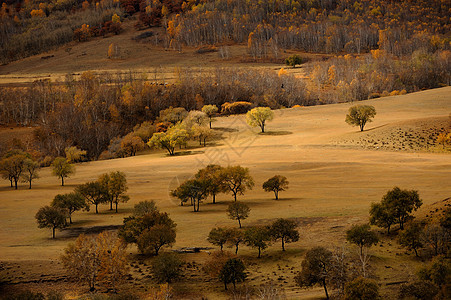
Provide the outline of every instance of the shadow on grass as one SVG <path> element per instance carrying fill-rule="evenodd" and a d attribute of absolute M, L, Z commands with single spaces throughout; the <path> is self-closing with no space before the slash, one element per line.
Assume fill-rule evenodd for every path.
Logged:
<path fill-rule="evenodd" d="M 191 155 L 202 154 L 204 153 L 204 151 L 200 151 L 198 150 L 194 151 L 188 150 L 184 150 L 186 151 L 179 151 L 175 152 L 172 156 L 168 154 L 165 155 L 168 157 L 185 156 Z"/>
<path fill-rule="evenodd" d="M 293 133 L 294 132 L 288 131 L 268 131 L 263 133 L 261 132 L 257 134 L 262 135 L 276 136 L 289 135 Z"/>
<path fill-rule="evenodd" d="M 121 227 L 123 226 L 121 225 L 108 225 L 106 226 L 102 226 L 80 227 L 70 227 L 66 229 L 61 232 L 63 236 L 59 238 L 61 239 L 65 239 L 78 237 L 81 234 L 91 235 L 94 234 L 98 234 L 104 231 L 117 230 Z"/>
<path fill-rule="evenodd" d="M 239 130 L 235 128 L 223 127 L 216 127 L 212 128 L 212 129 L 224 132 L 238 132 Z"/>

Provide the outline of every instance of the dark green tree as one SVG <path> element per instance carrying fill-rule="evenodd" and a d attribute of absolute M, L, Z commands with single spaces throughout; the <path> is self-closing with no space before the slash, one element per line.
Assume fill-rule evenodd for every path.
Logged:
<path fill-rule="evenodd" d="M 245 236 L 243 231 L 239 229 L 235 228 L 231 228 L 227 231 L 229 231 L 228 236 L 227 243 L 231 244 L 230 245 L 235 247 L 235 254 L 237 254 L 239 245 L 245 241 Z"/>
<path fill-rule="evenodd" d="M 300 272 L 296 275 L 295 280 L 297 284 L 301 287 L 311 287 L 317 284 L 323 286 L 327 299 L 329 299 L 329 293 L 328 295 L 327 285 L 330 278 L 332 266 L 332 252 L 322 247 L 316 247 L 307 251 L 304 261 L 302 263 L 302 268 Z"/>
<path fill-rule="evenodd" d="M 225 264 L 221 270 L 219 275 L 219 279 L 224 283 L 225 290 L 227 290 L 227 285 L 228 283 L 232 283 L 234 287 L 235 290 L 236 286 L 236 282 L 242 282 L 245 280 L 246 276 L 245 272 L 245 267 L 241 259 L 235 258 L 230 258 Z"/>
<path fill-rule="evenodd" d="M 281 218 L 279 218 L 270 225 L 269 231 L 274 241 L 281 240 L 282 250 L 285 251 L 285 243 L 295 242 L 299 240 L 299 233 L 297 229 L 296 229 L 298 225 L 295 221 Z"/>
<path fill-rule="evenodd" d="M 59 194 L 55 196 L 51 204 L 52 207 L 57 207 L 63 209 L 67 212 L 71 225 L 72 223 L 71 215 L 76 211 L 83 210 L 89 211 L 89 205 L 84 197 L 78 193 L 73 192 L 71 193 L 63 194 Z"/>
<path fill-rule="evenodd" d="M 363 131 L 364 127 L 365 126 L 367 122 L 372 122 L 372 118 L 376 115 L 376 111 L 374 107 L 373 106 L 365 105 L 357 105 L 349 108 L 349 112 L 345 119 L 346 123 L 347 123 L 352 126 L 358 126 L 360 127 L 360 131 Z"/>
<path fill-rule="evenodd" d="M 220 248 L 222 252 L 224 244 L 228 241 L 230 231 L 226 228 L 218 227 L 217 228 L 213 228 L 210 232 L 208 237 L 207 240 L 214 245 L 216 245 L 220 247 Z"/>
<path fill-rule="evenodd" d="M 289 183 L 286 177 L 284 176 L 279 175 L 275 175 L 267 180 L 267 181 L 263 183 L 263 189 L 267 192 L 274 192 L 275 196 L 275 199 L 278 200 L 279 192 L 288 189 L 288 185 Z"/>
<path fill-rule="evenodd" d="M 170 283 L 178 279 L 181 274 L 181 269 L 182 261 L 177 254 L 173 253 L 163 253 L 153 259 L 152 264 L 152 271 L 155 278 L 159 283 L 165 282 Z"/>
<path fill-rule="evenodd" d="M 238 201 L 230 203 L 227 209 L 227 214 L 229 218 L 233 220 L 237 220 L 239 224 L 239 228 L 241 228 L 241 220 L 245 219 L 249 216 L 250 210 L 249 206 L 244 203 Z"/>
<path fill-rule="evenodd" d="M 222 169 L 222 167 L 218 165 L 212 164 L 204 168 L 199 170 L 195 176 L 196 179 L 204 181 L 206 183 L 208 195 L 211 195 L 213 204 L 215 203 L 216 199 L 216 195 L 221 192 L 221 187 L 219 174 Z"/>
<path fill-rule="evenodd" d="M 344 294 L 344 300 L 376 300 L 381 298 L 379 292 L 379 287 L 377 283 L 373 280 L 361 277 L 358 277 L 352 281 L 347 283 L 345 287 Z"/>
<path fill-rule="evenodd" d="M 363 256 L 363 248 L 366 247 L 368 248 L 378 243 L 379 239 L 377 235 L 371 228 L 369 224 L 365 224 L 361 225 L 355 225 L 350 229 L 346 233 L 346 238 L 349 242 L 357 245 L 360 249 L 360 255 Z"/>
<path fill-rule="evenodd" d="M 416 256 L 419 257 L 418 252 L 417 250 L 422 247 L 423 247 L 422 237 L 422 233 L 424 226 L 422 223 L 418 222 L 411 222 L 407 227 L 405 231 L 401 232 L 398 239 L 400 244 L 401 245 L 409 249 L 410 250 L 414 250 Z"/>
<path fill-rule="evenodd" d="M 148 229 L 146 229 L 138 236 L 137 243 L 139 251 L 144 254 L 151 254 L 158 255 L 160 250 L 164 246 L 171 246 L 175 242 L 176 238 L 176 234 L 175 229 L 168 225 L 160 224 L 155 225 Z"/>
<path fill-rule="evenodd" d="M 302 59 L 299 55 L 293 54 L 295 55 L 292 55 L 287 58 L 286 57 L 285 63 L 286 65 L 291 66 L 294 68 L 298 65 L 302 63 Z"/>
<path fill-rule="evenodd" d="M 107 203 L 110 199 L 107 188 L 102 184 L 98 181 L 91 181 L 76 187 L 75 192 L 79 194 L 85 198 L 87 202 L 95 206 L 96 210 L 96 214 L 98 214 L 98 205 L 103 203 Z"/>
<path fill-rule="evenodd" d="M 61 185 L 64 186 L 64 178 L 68 177 L 73 174 L 75 173 L 75 167 L 67 161 L 67 159 L 63 157 L 56 157 L 52 163 L 52 174 L 60 178 L 61 178 Z"/>
<path fill-rule="evenodd" d="M 378 226 L 378 227 L 387 228 L 387 234 L 390 234 L 390 229 L 392 225 L 396 222 L 395 218 L 393 214 L 387 206 L 382 204 L 383 203 L 373 203 L 371 204 L 370 213 L 370 224 Z"/>
<path fill-rule="evenodd" d="M 104 174 L 99 177 L 98 181 L 103 185 L 109 199 L 108 201 L 110 204 L 110 210 L 113 210 L 112 205 L 115 204 L 115 208 L 116 214 L 118 211 L 118 202 L 128 202 L 129 198 L 125 193 L 128 189 L 125 173 L 118 171 L 113 172 Z"/>
<path fill-rule="evenodd" d="M 63 209 L 55 207 L 45 206 L 40 208 L 36 214 L 35 217 L 37 221 L 39 228 L 52 228 L 52 238 L 55 239 L 55 231 L 57 228 L 61 229 L 67 227 L 66 218 L 66 213 Z"/>
<path fill-rule="evenodd" d="M 181 185 L 171 192 L 171 195 L 180 199 L 182 205 L 190 199 L 191 204 L 193 207 L 194 212 L 198 212 L 200 207 L 200 203 L 206 198 L 209 192 L 208 185 L 208 181 L 201 179 L 190 179 L 181 184 Z"/>
<path fill-rule="evenodd" d="M 253 248 L 257 248 L 258 250 L 258 258 L 262 257 L 261 256 L 261 251 L 267 248 L 269 244 L 271 237 L 270 233 L 268 228 L 263 226 L 256 226 L 248 228 L 245 231 L 245 244 Z"/>

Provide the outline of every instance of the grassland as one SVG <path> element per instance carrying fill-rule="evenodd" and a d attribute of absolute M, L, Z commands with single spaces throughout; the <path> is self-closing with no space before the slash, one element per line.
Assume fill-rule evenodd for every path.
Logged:
<path fill-rule="evenodd" d="M 316 299 L 322 296 L 322 289 L 302 290 L 296 287 L 293 280 L 294 274 L 299 269 L 304 251 L 316 245 L 331 247 L 344 245 L 344 232 L 353 224 L 367 222 L 370 203 L 379 201 L 384 193 L 395 185 L 408 189 L 418 190 L 424 204 L 419 214 L 424 214 L 450 197 L 451 156 L 445 152 L 431 153 L 426 148 L 410 149 L 367 148 L 356 142 L 371 135 L 373 139 L 390 139 L 386 128 L 409 131 L 414 127 L 420 131 L 429 128 L 451 128 L 449 116 L 451 109 L 450 87 L 406 95 L 369 100 L 365 104 L 375 105 L 377 115 L 373 123 L 369 123 L 363 133 L 344 123 L 344 117 L 351 103 L 277 110 L 273 122 L 268 124 L 266 134 L 262 135 L 247 126 L 243 115 L 218 118 L 212 127 L 223 132 L 224 139 L 214 146 L 192 149 L 175 157 L 169 157 L 163 152 L 150 152 L 134 157 L 77 164 L 77 174 L 67 180 L 65 186 L 61 187 L 57 178 L 52 176 L 49 169 L 45 167 L 30 191 L 24 183 L 17 191 L 8 188 L 9 182 L 1 180 L 0 195 L 0 245 L 2 276 L 8 282 L 3 292 L 24 288 L 40 290 L 57 289 L 68 291 L 73 295 L 86 292 L 85 288 L 77 286 L 67 278 L 58 261 L 63 248 L 81 232 L 97 232 L 103 226 L 120 225 L 135 204 L 142 200 L 154 200 L 162 211 L 167 211 L 177 224 L 177 241 L 173 249 L 184 247 L 209 247 L 206 237 L 213 226 L 237 226 L 236 222 L 228 219 L 225 213 L 226 206 L 233 197 L 229 195 L 219 195 L 217 204 L 203 203 L 198 213 L 193 213 L 189 207 L 180 207 L 168 192 L 200 168 L 211 163 L 226 165 L 239 164 L 249 168 L 256 183 L 255 189 L 238 198 L 251 206 L 250 216 L 243 225 L 262 224 L 279 217 L 296 218 L 300 223 L 301 240 L 287 246 L 287 254 L 283 256 L 278 244 L 271 245 L 261 260 L 256 260 L 256 251 L 243 246 L 239 253 L 249 262 L 249 287 L 272 279 L 284 287 L 288 298 Z M 57 233 L 57 239 L 52 241 L 50 231 L 37 228 L 34 216 L 39 207 L 47 205 L 56 194 L 70 192 L 77 185 L 97 178 L 100 174 L 116 170 L 126 172 L 131 201 L 119 206 L 119 214 L 110 213 L 106 206 L 100 207 L 100 215 L 93 212 L 74 213 L 74 226 Z M 373 274 L 380 284 L 385 297 L 393 299 L 397 286 L 389 283 L 409 280 L 414 277 L 415 269 L 420 263 L 393 242 L 385 238 L 382 244 L 373 249 Z M 205 251 L 197 254 L 183 254 L 186 261 L 195 263 L 186 266 L 184 279 L 175 286 L 176 292 L 186 298 L 198 298 L 205 296 L 214 299 L 225 297 L 220 284 L 210 280 L 201 270 L 200 265 L 209 257 Z M 147 259 L 136 257 L 131 269 L 133 277 L 124 288 L 144 292 L 152 286 Z M 282 193 L 279 201 L 272 200 L 273 195 L 263 191 L 260 184 L 275 174 L 285 175 L 291 183 L 289 189 Z M 136 249 L 130 248 L 130 253 L 136 253 Z"/>

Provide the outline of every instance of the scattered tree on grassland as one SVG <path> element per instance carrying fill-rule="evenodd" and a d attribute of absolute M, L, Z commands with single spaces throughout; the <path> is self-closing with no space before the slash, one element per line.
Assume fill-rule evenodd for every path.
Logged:
<path fill-rule="evenodd" d="M 165 132 L 158 132 L 154 134 L 147 144 L 151 147 L 166 149 L 172 157 L 175 153 L 175 147 L 185 145 L 188 137 L 188 134 L 186 130 L 182 128 L 180 124 L 167 128 L 169 129 Z"/>
<path fill-rule="evenodd" d="M 208 122 L 206 113 L 197 110 L 193 110 L 188 113 L 188 114 L 184 119 L 182 123 L 187 128 L 191 128 L 195 125 L 200 126 L 204 126 Z"/>
<path fill-rule="evenodd" d="M 63 209 L 55 207 L 45 206 L 40 208 L 36 214 L 35 217 L 37 221 L 39 228 L 52 228 L 52 238 L 55 239 L 55 231 L 58 227 L 58 229 L 62 229 L 67 226 L 66 217 L 66 213 Z"/>
<path fill-rule="evenodd" d="M 238 201 L 230 203 L 227 209 L 227 214 L 229 218 L 233 220 L 237 220 L 239 224 L 239 228 L 241 228 L 241 220 L 245 220 L 249 215 L 250 210 L 249 206 L 244 203 Z"/>
<path fill-rule="evenodd" d="M 56 195 L 51 203 L 51 206 L 66 210 L 69 219 L 71 225 L 72 221 L 71 215 L 76 211 L 83 210 L 89 211 L 89 205 L 84 197 L 78 193 L 72 192 L 73 193 L 61 194 Z"/>
<path fill-rule="evenodd" d="M 349 111 L 345 121 L 350 125 L 353 126 L 358 126 L 360 127 L 360 131 L 363 131 L 364 127 L 365 126 L 367 122 L 372 122 L 372 117 L 373 119 L 376 114 L 376 110 L 373 106 L 365 105 L 357 105 L 349 108 Z"/>
<path fill-rule="evenodd" d="M 29 189 L 31 189 L 32 185 L 32 181 L 39 178 L 39 174 L 38 171 L 40 167 L 38 162 L 35 161 L 29 158 L 28 158 L 24 160 L 24 165 L 23 170 L 21 176 L 22 180 L 29 183 Z"/>
<path fill-rule="evenodd" d="M 98 205 L 104 203 L 108 203 L 110 199 L 108 193 L 107 188 L 102 184 L 98 181 L 93 181 L 82 184 L 76 187 L 75 192 L 81 195 L 85 198 L 87 202 L 95 206 L 96 210 L 96 214 L 98 214 Z"/>
<path fill-rule="evenodd" d="M 159 113 L 159 120 L 163 122 L 169 122 L 175 125 L 179 122 L 181 122 L 187 117 L 188 113 L 185 108 L 181 107 L 177 107 L 173 108 L 172 106 L 167 109 L 161 110 Z"/>
<path fill-rule="evenodd" d="M 214 205 L 216 201 L 216 196 L 220 191 L 221 193 L 221 183 L 220 181 L 221 179 L 219 175 L 222 168 L 221 166 L 213 164 L 209 164 L 211 165 L 207 165 L 205 168 L 198 170 L 198 171 L 195 176 L 196 179 L 200 180 L 205 181 L 208 194 L 212 196 L 212 201 Z"/>
<path fill-rule="evenodd" d="M 152 271 L 155 278 L 158 282 L 163 283 L 163 282 L 170 283 L 173 281 L 177 280 L 181 273 L 181 268 L 182 262 L 178 255 L 174 253 L 163 253 L 153 259 L 152 264 Z"/>
<path fill-rule="evenodd" d="M 128 269 L 126 245 L 122 240 L 117 238 L 112 232 L 103 232 L 96 236 L 89 236 L 82 234 L 76 239 L 75 243 L 69 244 L 61 258 L 62 263 L 72 276 L 80 281 L 88 284 L 90 291 L 94 291 L 96 283 L 99 281 L 108 285 L 115 291 L 117 284 L 121 282 L 126 276 Z"/>
<path fill-rule="evenodd" d="M 369 224 L 364 224 L 362 225 L 353 225 L 351 229 L 346 232 L 346 238 L 348 242 L 355 244 L 359 247 L 360 251 L 360 255 L 363 255 L 363 248 L 367 247 L 368 248 L 378 243 L 379 239 L 376 233 L 372 231 Z"/>
<path fill-rule="evenodd" d="M 138 217 L 140 217 L 149 213 L 152 213 L 158 210 L 156 206 L 155 201 L 151 200 L 152 201 L 146 200 L 144 201 L 140 201 L 139 203 L 135 204 L 133 212 L 133 216 Z"/>
<path fill-rule="evenodd" d="M 135 156 L 137 152 L 142 150 L 144 149 L 146 144 L 145 144 L 141 138 L 141 137 L 135 135 L 133 131 L 122 138 L 121 143 L 121 150 L 124 152 L 125 156 Z"/>
<path fill-rule="evenodd" d="M 223 267 L 228 260 L 232 258 L 235 258 L 237 256 L 227 251 L 222 251 L 216 250 L 218 251 L 213 251 L 210 256 L 209 260 L 204 264 L 203 269 L 212 279 L 218 279 L 221 271 Z"/>
<path fill-rule="evenodd" d="M 251 126 L 255 127 L 258 126 L 261 128 L 261 132 L 263 133 L 265 132 L 265 128 L 266 122 L 270 121 L 274 118 L 274 114 L 272 110 L 268 107 L 257 107 L 247 112 L 246 117 L 247 123 Z"/>
<path fill-rule="evenodd" d="M 243 195 L 247 189 L 252 189 L 254 185 L 254 179 L 250 176 L 248 168 L 244 168 L 238 165 L 239 166 L 230 166 L 223 168 L 219 173 L 219 181 L 221 184 L 222 191 L 226 193 L 232 193 L 236 202 L 238 194 Z"/>
<path fill-rule="evenodd" d="M 194 212 L 198 212 L 200 208 L 200 204 L 207 196 L 209 191 L 208 188 L 208 182 L 204 180 L 200 179 L 190 179 L 181 184 L 181 185 L 171 192 L 171 195 L 180 199 L 182 207 L 184 202 L 190 200 L 193 207 Z"/>
<path fill-rule="evenodd" d="M 118 171 L 114 172 L 106 173 L 100 176 L 98 180 L 100 184 L 104 186 L 106 192 L 109 199 L 110 206 L 110 210 L 113 210 L 112 205 L 115 204 L 115 208 L 116 214 L 118 211 L 118 202 L 126 202 L 129 200 L 129 196 L 125 195 L 125 193 L 128 189 L 126 177 L 125 173 Z"/>
<path fill-rule="evenodd" d="M 176 234 L 176 225 L 166 212 L 160 212 L 156 209 L 143 215 L 136 215 L 124 218 L 124 226 L 120 229 L 118 235 L 128 243 L 136 243 L 141 253 L 152 253 L 157 255 L 162 247 L 171 245 L 175 242 Z"/>
<path fill-rule="evenodd" d="M 221 251 L 223 251 L 223 247 L 226 242 L 228 241 L 230 232 L 227 228 L 218 227 L 211 229 L 211 230 L 207 239 L 208 241 L 214 245 L 219 246 Z"/>
<path fill-rule="evenodd" d="M 61 185 L 64 186 L 64 178 L 65 178 L 69 177 L 75 173 L 75 167 L 67 161 L 67 159 L 63 157 L 56 157 L 52 163 L 52 174 L 60 178 L 61 178 Z"/>
<path fill-rule="evenodd" d="M 13 181 L 15 189 L 19 188 L 18 187 L 18 182 L 25 168 L 25 162 L 28 157 L 29 159 L 29 154 L 26 153 L 20 150 L 11 150 L 4 156 L 0 163 L 0 167 L 2 175 L 2 177 L 9 180 L 11 184 L 11 187 L 13 187 Z"/>
<path fill-rule="evenodd" d="M 263 183 L 263 189 L 267 192 L 274 192 L 275 196 L 275 199 L 278 200 L 278 196 L 279 192 L 288 189 L 288 185 L 289 183 L 286 177 L 284 176 L 279 175 L 275 175 L 267 180 L 267 181 Z"/>
<path fill-rule="evenodd" d="M 258 250 L 258 258 L 262 257 L 261 256 L 261 251 L 262 251 L 268 247 L 271 238 L 270 233 L 267 227 L 259 226 L 255 226 L 246 229 L 244 234 L 245 234 L 245 244 L 253 248 L 257 248 Z"/>
<path fill-rule="evenodd" d="M 157 224 L 148 229 L 146 229 L 138 236 L 137 243 L 139 251 L 144 254 L 151 254 L 158 255 L 160 250 L 164 246 L 170 246 L 174 243 L 176 238 L 176 234 L 175 230 L 168 225 L 162 224 Z"/>
<path fill-rule="evenodd" d="M 199 145 L 203 145 L 205 148 L 207 139 L 214 137 L 214 132 L 210 129 L 208 127 L 202 126 L 196 124 L 191 127 L 191 129 L 192 137 L 199 140 Z"/>
<path fill-rule="evenodd" d="M 214 121 L 214 117 L 218 112 L 218 107 L 215 105 L 204 105 L 202 108 L 202 112 L 204 112 L 207 116 L 209 119 L 209 127 L 211 130 L 212 126 L 211 128 L 212 121 Z"/>
<path fill-rule="evenodd" d="M 246 279 L 245 267 L 241 259 L 236 258 L 232 258 L 227 261 L 221 270 L 219 274 L 219 278 L 224 284 L 225 290 L 227 290 L 227 285 L 228 283 L 232 283 L 234 287 L 235 290 L 236 286 L 236 282 L 242 282 Z"/>
<path fill-rule="evenodd" d="M 416 258 L 417 257 L 419 257 L 418 253 L 418 249 L 422 247 L 423 247 L 422 234 L 424 226 L 422 223 L 414 221 L 410 222 L 405 230 L 399 234 L 398 240 L 400 245 L 405 247 L 409 250 L 414 250 Z"/>
<path fill-rule="evenodd" d="M 228 229 L 228 236 L 227 243 L 231 244 L 230 245 L 235 247 L 235 253 L 237 256 L 238 250 L 238 248 L 241 243 L 245 242 L 245 238 L 244 231 L 236 228 L 232 228 Z"/>
<path fill-rule="evenodd" d="M 296 283 L 301 287 L 311 287 L 317 284 L 323 286 L 327 299 L 329 299 L 329 295 L 328 293 L 327 286 L 330 276 L 330 272 L 332 261 L 332 252 L 322 247 L 317 247 L 311 249 L 307 251 L 304 261 L 302 263 L 302 269 L 295 278 Z"/>
<path fill-rule="evenodd" d="M 298 65 L 302 63 L 302 58 L 299 56 L 295 54 L 293 55 L 292 55 L 287 58 L 286 57 L 285 63 L 286 65 L 291 66 L 294 68 Z"/>
<path fill-rule="evenodd" d="M 370 220 L 371 224 L 388 228 L 388 232 L 391 224 L 399 224 L 401 230 L 404 229 L 405 222 L 413 218 L 410 214 L 418 209 L 422 205 L 422 201 L 419 197 L 418 192 L 414 190 L 403 190 L 398 187 L 395 187 L 384 195 L 380 204 L 372 204 L 370 212 Z"/>
<path fill-rule="evenodd" d="M 352 281 L 347 283 L 345 287 L 344 294 L 344 300 L 374 300 L 381 299 L 379 292 L 379 287 L 376 281 L 362 277 L 358 277 Z"/>
<path fill-rule="evenodd" d="M 285 251 L 285 243 L 295 242 L 299 240 L 299 233 L 297 229 L 298 225 L 294 220 L 285 219 L 279 218 L 270 225 L 269 231 L 273 239 L 276 241 L 279 239 L 281 240 L 282 250 Z"/>

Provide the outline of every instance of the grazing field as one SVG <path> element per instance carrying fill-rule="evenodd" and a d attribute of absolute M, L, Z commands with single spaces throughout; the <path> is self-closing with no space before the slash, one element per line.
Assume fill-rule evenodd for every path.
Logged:
<path fill-rule="evenodd" d="M 169 192 L 207 164 L 238 165 L 248 167 L 256 183 L 255 189 L 238 198 L 251 206 L 250 217 L 243 221 L 243 226 L 266 223 L 275 218 L 295 218 L 300 224 L 301 241 L 287 245 L 287 252 L 283 254 L 277 242 L 267 249 L 260 260 L 256 260 L 256 250 L 242 246 L 239 253 L 248 263 L 248 286 L 257 285 L 272 280 L 283 286 L 288 298 L 316 299 L 323 297 L 323 288 L 303 290 L 295 286 L 293 276 L 300 270 L 302 255 L 312 246 L 340 247 L 345 244 L 345 232 L 351 225 L 368 222 L 368 211 L 371 203 L 379 201 L 387 191 L 395 186 L 418 190 L 424 205 L 417 214 L 425 215 L 433 207 L 442 207 L 451 196 L 451 157 L 448 153 L 427 147 L 428 137 L 438 131 L 451 129 L 451 87 L 446 87 L 412 94 L 369 100 L 363 103 L 375 106 L 377 113 L 373 123 L 368 123 L 364 132 L 343 122 L 351 103 L 277 110 L 273 121 L 268 123 L 266 134 L 258 134 L 258 129 L 247 127 L 244 115 L 222 117 L 213 123 L 213 128 L 223 132 L 224 139 L 213 146 L 185 150 L 175 157 L 169 157 L 163 152 L 154 151 L 133 157 L 77 164 L 75 175 L 66 180 L 66 186 L 60 187 L 58 178 L 52 176 L 49 168 L 41 169 L 41 178 L 35 181 L 31 190 L 23 183 L 17 191 L 10 188 L 7 181 L 1 181 L 0 194 L 0 250 L 3 281 L 9 282 L 3 291 L 25 287 L 38 290 L 56 289 L 67 290 L 71 286 L 71 294 L 88 292 L 86 287 L 76 287 L 65 275 L 58 260 L 63 248 L 81 232 L 92 233 L 109 226 L 121 225 L 124 217 L 129 215 L 134 204 L 144 200 L 154 200 L 160 210 L 168 212 L 177 225 L 177 240 L 172 249 L 187 247 L 211 247 L 206 238 L 211 228 L 218 226 L 237 226 L 236 222 L 227 218 L 225 210 L 233 196 L 220 194 L 217 205 L 208 200 L 201 204 L 200 212 L 194 214 L 190 206 L 179 207 L 179 202 L 169 196 Z M 106 205 L 100 206 L 100 213 L 88 212 L 77 212 L 73 215 L 74 225 L 56 234 L 58 239 L 52 240 L 50 230 L 37 228 L 34 216 L 40 206 L 48 205 L 56 194 L 70 192 L 77 185 L 96 178 L 101 174 L 117 170 L 126 173 L 131 201 L 119 205 L 119 213 L 110 212 Z M 393 241 L 384 238 L 382 244 L 372 248 L 373 275 L 381 285 L 385 298 L 395 299 L 397 286 L 389 283 L 405 281 L 413 277 L 417 266 L 422 264 Z M 183 281 L 174 285 L 178 294 L 186 298 L 199 298 L 203 296 L 213 299 L 226 297 L 219 282 L 211 281 L 201 270 L 201 264 L 210 256 L 205 251 L 194 254 L 183 254 L 185 261 L 194 262 L 186 265 Z M 131 268 L 132 277 L 124 288 L 144 292 L 151 287 L 148 263 L 144 257 L 137 257 Z M 280 194 L 280 201 L 273 200 L 273 194 L 264 192 L 261 187 L 263 181 L 276 174 L 285 175 L 290 183 L 288 190 Z M 136 249 L 129 247 L 130 252 L 136 255 Z M 348 244 L 350 251 L 355 249 Z"/>

